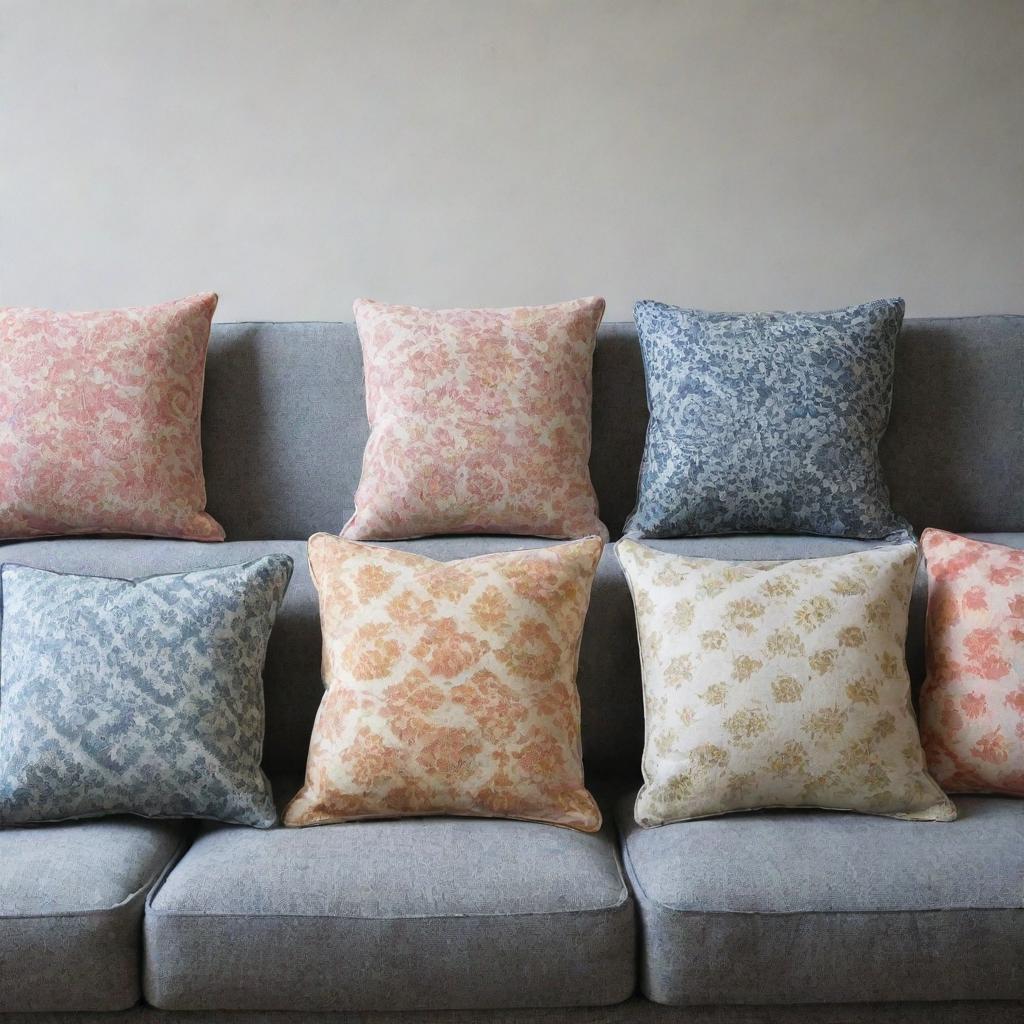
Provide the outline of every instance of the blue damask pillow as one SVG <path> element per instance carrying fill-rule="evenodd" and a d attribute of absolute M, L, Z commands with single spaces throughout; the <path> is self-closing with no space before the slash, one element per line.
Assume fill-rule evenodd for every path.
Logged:
<path fill-rule="evenodd" d="M 892 392 L 895 344 L 905 311 L 903 299 L 886 299 L 831 312 L 736 314 L 683 309 L 653 301 L 639 301 L 634 309 L 645 366 L 650 417 L 635 508 L 625 527 L 627 535 L 646 537 L 776 532 L 864 538 L 906 537 L 910 525 L 892 510 L 877 450 L 888 423 Z"/>
<path fill-rule="evenodd" d="M 0 570 L 0 826 L 128 813 L 155 818 L 196 817 L 269 828 L 277 820 L 271 788 L 260 766 L 264 732 L 263 666 L 271 630 L 292 574 L 292 558 L 277 553 L 244 564 L 132 581 L 64 574 L 8 564 Z"/>

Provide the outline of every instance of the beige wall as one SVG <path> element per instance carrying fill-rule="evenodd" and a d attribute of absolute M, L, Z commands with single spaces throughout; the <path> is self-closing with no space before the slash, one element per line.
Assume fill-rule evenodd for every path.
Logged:
<path fill-rule="evenodd" d="M 221 293 L 220 319 L 348 319 L 357 294 L 427 305 L 516 304 L 601 293 L 613 318 L 627 318 L 638 296 L 714 308 L 821 308 L 894 293 L 906 296 L 911 316 L 1024 310 L 1024 0 L 227 0 L 0 0 L 0 303 L 75 308 L 144 303 L 212 287 Z"/>

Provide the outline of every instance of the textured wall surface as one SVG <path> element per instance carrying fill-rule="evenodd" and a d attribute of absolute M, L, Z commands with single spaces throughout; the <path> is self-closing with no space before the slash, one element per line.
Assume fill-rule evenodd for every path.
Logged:
<path fill-rule="evenodd" d="M 1016 0 L 190 0 L 0 0 L 0 304 L 77 308 L 146 303 L 212 287 L 222 295 L 218 319 L 349 319 L 355 295 L 430 305 L 517 304 L 599 293 L 608 297 L 608 319 L 625 319 L 638 296 L 715 309 L 822 308 L 902 293 L 911 316 L 1024 311 L 1024 4 Z"/>

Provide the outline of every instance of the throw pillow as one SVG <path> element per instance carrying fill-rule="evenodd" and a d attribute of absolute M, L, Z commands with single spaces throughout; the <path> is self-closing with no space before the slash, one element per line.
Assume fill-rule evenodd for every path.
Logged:
<path fill-rule="evenodd" d="M 132 581 L 72 575 L 7 564 L 0 571 L 0 824 L 7 826 L 124 813 L 156 818 L 197 817 L 267 827 L 277 821 L 271 790 L 261 768 L 264 721 L 262 671 L 270 632 L 293 570 L 290 557 L 274 554 L 244 564 Z"/>
<path fill-rule="evenodd" d="M 836 557 L 779 562 L 727 562 L 667 554 L 625 539 L 616 547 L 633 595 L 641 653 L 646 720 L 643 772 L 645 782 L 636 802 L 636 822 L 648 826 L 754 808 L 807 806 L 851 810 L 903 818 L 949 820 L 956 816 L 954 807 L 928 774 L 910 701 L 910 684 L 904 656 L 908 611 L 918 557 L 915 545 L 894 545 Z"/>
<path fill-rule="evenodd" d="M 217 295 L 205 294 L 156 306 L 93 312 L 60 313 L 19 307 L 0 310 L 0 538 L 17 539 L 48 535 L 105 533 L 151 535 L 206 541 L 224 540 L 223 529 L 207 514 L 200 432 L 205 360 Z"/>
<path fill-rule="evenodd" d="M 920 697 L 921 730 L 930 769 L 945 790 L 960 793 L 1000 793 L 1024 797 L 1024 551 L 979 541 L 931 528 L 921 536 L 928 574 L 928 602 L 926 636 L 927 675 Z"/>
<path fill-rule="evenodd" d="M 636 506 L 624 529 L 628 535 L 649 537 L 776 532 L 871 538 L 909 534 L 909 525 L 892 511 L 878 450 L 889 419 L 896 339 L 905 313 L 902 299 L 891 299 L 823 313 L 728 314 L 682 309 L 650 300 L 636 303 L 635 315 L 645 366 L 650 414 Z"/>
<path fill-rule="evenodd" d="M 600 521 L 590 474 L 592 366 L 596 332 L 606 306 L 602 298 L 590 298 L 548 306 L 501 309 L 454 309 L 437 311 L 358 300 L 353 307 L 363 352 L 367 411 L 371 430 L 355 500 L 355 511 L 341 534 L 352 540 L 397 539 L 436 534 L 481 533 L 532 535 L 558 538 L 608 534 Z"/>
<path fill-rule="evenodd" d="M 319 533 L 309 540 L 310 569 L 320 597 L 325 693 L 314 725 L 304 786 L 286 809 L 284 824 L 293 826 L 406 815 L 456 815 L 519 818 L 596 832 L 602 820 L 596 804 L 584 786 L 576 676 L 581 634 L 603 542 L 595 537 L 547 548 L 490 554 L 446 563 L 403 551 L 367 546 Z"/>

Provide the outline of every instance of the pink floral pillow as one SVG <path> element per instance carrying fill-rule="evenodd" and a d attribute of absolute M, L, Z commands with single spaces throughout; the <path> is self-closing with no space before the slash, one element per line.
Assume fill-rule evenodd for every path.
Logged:
<path fill-rule="evenodd" d="M 205 512 L 206 497 L 201 454 L 200 418 L 207 347 L 217 296 L 211 293 L 149 307 L 92 312 L 61 313 L 27 308 L 0 308 L 0 538 L 18 539 L 49 535 L 102 533 L 152 535 L 207 541 L 224 540 L 223 529 Z"/>
<path fill-rule="evenodd" d="M 929 589 L 927 620 L 927 675 L 920 701 L 921 733 L 931 773 L 946 790 L 959 793 L 990 792 L 1024 796 L 1024 551 L 931 529 L 924 532 L 921 543 L 927 562 Z"/>
<path fill-rule="evenodd" d="M 596 332 L 606 307 L 603 298 L 586 298 L 554 305 L 522 308 L 430 310 L 357 299 L 354 310 L 363 352 L 367 410 L 371 429 L 353 513 L 342 534 L 353 540 L 397 539 L 444 533 L 494 533 L 569 538 L 598 534 L 607 539 L 590 477 L 592 366 Z"/>

